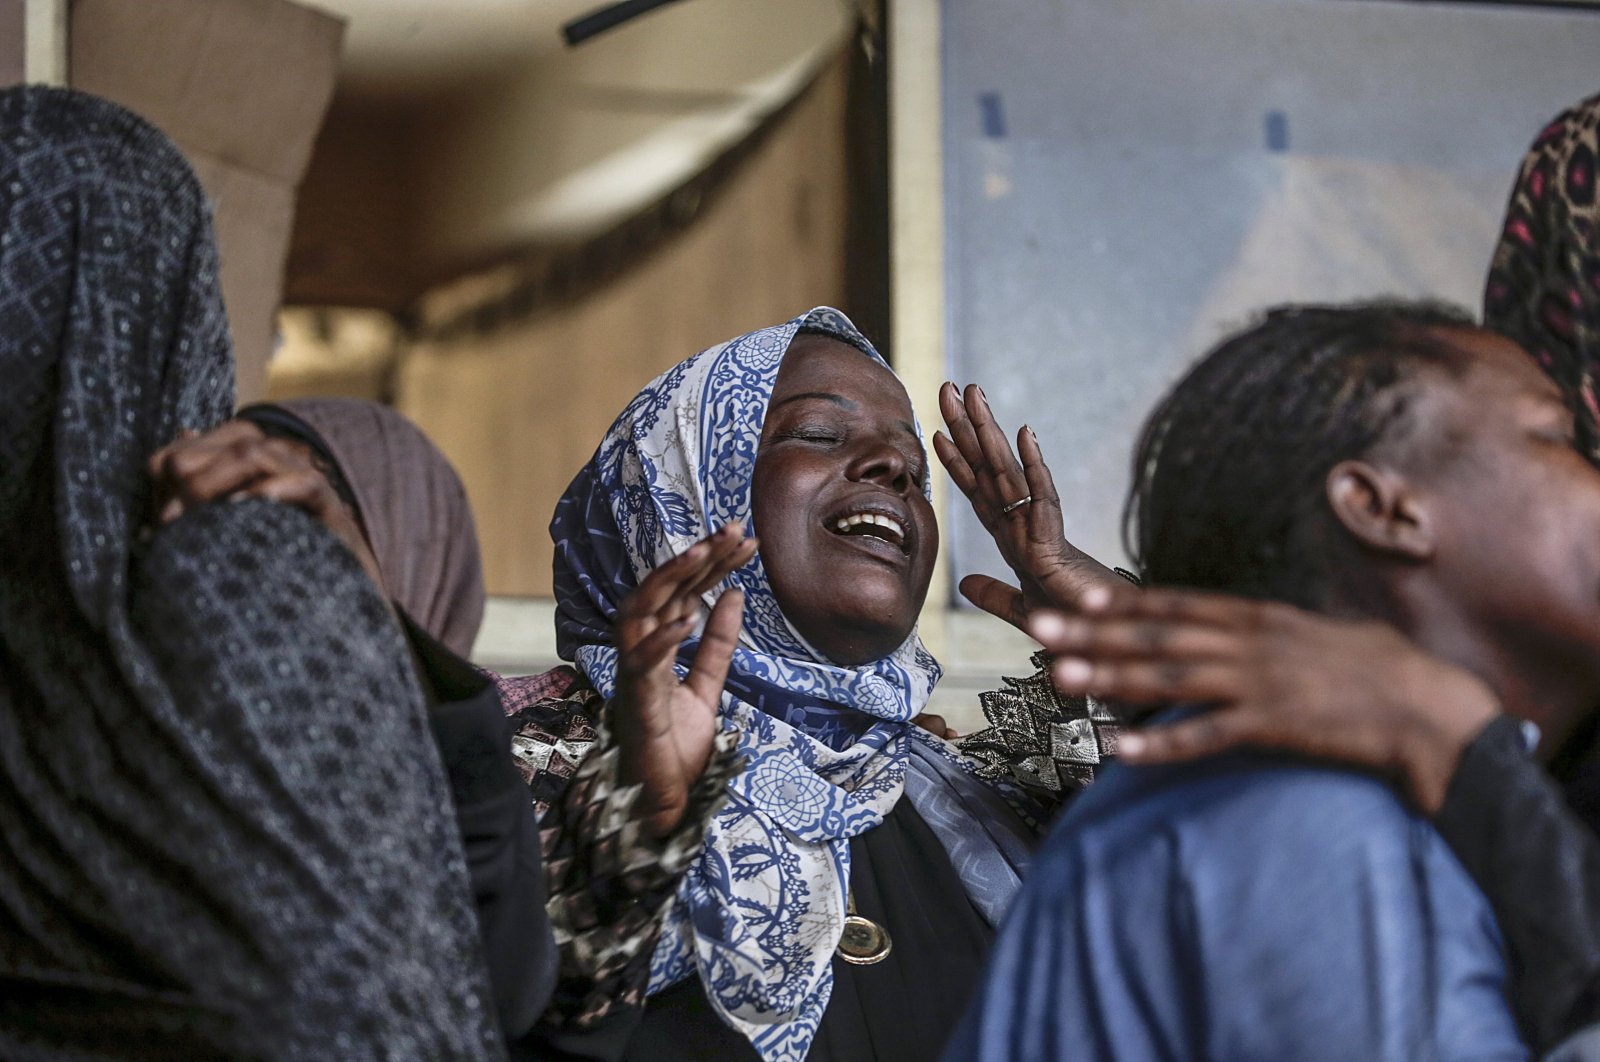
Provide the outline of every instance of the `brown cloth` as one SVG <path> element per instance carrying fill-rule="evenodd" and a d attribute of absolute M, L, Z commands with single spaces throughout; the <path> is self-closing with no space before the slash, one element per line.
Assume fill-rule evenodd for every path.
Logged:
<path fill-rule="evenodd" d="M 275 410 L 289 415 L 307 429 L 304 440 L 324 453 L 342 475 L 391 598 L 423 629 L 461 656 L 468 656 L 482 621 L 485 604 L 483 570 L 473 517 L 461 480 L 442 452 L 408 419 L 387 406 L 365 400 L 345 398 L 305 398 L 249 407 L 240 414 L 255 421 L 261 412 Z"/>

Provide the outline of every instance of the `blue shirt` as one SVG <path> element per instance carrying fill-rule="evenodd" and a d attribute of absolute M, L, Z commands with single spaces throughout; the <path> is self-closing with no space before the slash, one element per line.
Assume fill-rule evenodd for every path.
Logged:
<path fill-rule="evenodd" d="M 998 939 L 981 986 L 946 1057 L 947 1062 L 1076 1059 L 1448 1060 L 1527 1059 L 1504 992 L 1505 968 L 1500 938 L 1488 903 L 1429 824 L 1408 810 L 1387 786 L 1362 774 L 1254 755 L 1165 768 L 1113 767 L 1070 807 L 1037 858 Z"/>

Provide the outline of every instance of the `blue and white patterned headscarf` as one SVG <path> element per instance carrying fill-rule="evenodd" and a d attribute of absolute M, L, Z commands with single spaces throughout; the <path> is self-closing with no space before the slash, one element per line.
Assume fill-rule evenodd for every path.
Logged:
<path fill-rule="evenodd" d="M 652 968 L 651 993 L 696 973 L 721 1017 L 746 1035 L 766 1059 L 803 1059 L 832 990 L 831 961 L 843 928 L 850 868 L 849 839 L 880 824 L 906 789 L 908 769 L 929 758 L 943 762 L 932 774 L 962 774 L 946 746 L 908 722 L 924 708 L 941 670 L 914 633 L 892 655 L 860 667 L 838 667 L 811 648 L 781 613 L 759 556 L 728 577 L 745 595 L 744 626 L 722 699 L 722 725 L 738 732 L 746 766 L 730 785 L 730 800 L 708 827 L 705 852 L 691 867 L 670 912 Z M 783 325 L 762 329 L 702 352 L 659 376 L 629 404 L 557 506 L 553 523 L 558 646 L 607 697 L 615 690 L 614 624 L 619 607 L 645 574 L 732 520 L 751 524 L 753 471 L 763 423 L 784 353 L 799 331 L 826 333 L 888 366 L 841 312 L 821 307 Z M 1006 899 L 1015 885 L 1014 861 L 997 872 L 994 859 L 971 858 L 949 841 L 953 862 L 981 867 L 985 880 L 1003 882 Z M 960 818 L 960 797 L 944 800 L 933 819 Z M 680 658 L 680 673 L 698 645 L 693 639 Z M 706 613 L 726 587 L 705 594 Z"/>

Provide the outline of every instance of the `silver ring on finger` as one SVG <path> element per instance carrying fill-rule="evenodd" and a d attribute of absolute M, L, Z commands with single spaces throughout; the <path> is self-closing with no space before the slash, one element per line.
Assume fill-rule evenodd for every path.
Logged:
<path fill-rule="evenodd" d="M 1001 508 L 1002 515 L 1006 515 L 1022 507 L 1031 503 L 1032 499 L 1031 494 L 1006 505 Z"/>

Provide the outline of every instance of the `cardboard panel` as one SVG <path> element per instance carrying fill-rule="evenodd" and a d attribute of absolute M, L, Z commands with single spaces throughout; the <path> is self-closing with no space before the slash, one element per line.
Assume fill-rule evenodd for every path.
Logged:
<path fill-rule="evenodd" d="M 74 0 L 72 11 L 71 74 L 74 87 L 114 98 L 150 119 L 193 151 L 295 185 L 302 177 L 333 90 L 342 38 L 342 23 L 334 17 L 282 0 Z"/>
<path fill-rule="evenodd" d="M 25 27 L 26 23 L 25 0 L 0 0 L 0 87 L 18 84 L 24 80 L 25 62 Z"/>
<path fill-rule="evenodd" d="M 340 20 L 284 0 L 74 0 L 71 13 L 70 68 L 72 86 L 115 100 L 153 121 L 185 151 L 213 202 L 222 264 L 222 282 L 235 342 L 241 403 L 264 396 L 265 365 L 272 348 L 296 193 L 333 91 L 344 25 Z"/>

